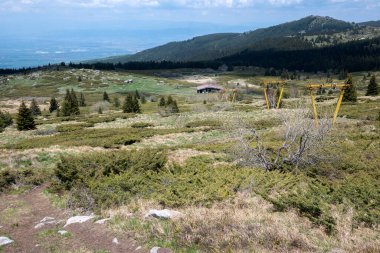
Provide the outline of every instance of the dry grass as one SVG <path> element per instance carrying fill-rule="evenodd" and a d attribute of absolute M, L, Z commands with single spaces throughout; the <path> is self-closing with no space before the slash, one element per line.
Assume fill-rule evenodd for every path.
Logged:
<path fill-rule="evenodd" d="M 201 207 L 189 207 L 179 210 L 186 216 L 170 221 L 148 220 L 143 218 L 145 213 L 150 209 L 160 207 L 156 202 L 139 200 L 121 208 L 107 211 L 106 215 L 117 216 L 117 221 L 110 224 L 116 231 L 132 230 L 137 238 L 149 244 L 159 241 L 175 241 L 174 245 L 178 245 L 174 252 L 186 252 L 190 249 L 196 248 L 201 252 L 380 252 L 380 230 L 361 227 L 353 230 L 352 225 L 353 209 L 344 211 L 334 207 L 337 220 L 337 234 L 333 236 L 328 236 L 323 229 L 315 226 L 306 218 L 300 217 L 295 211 L 283 212 L 274 212 L 271 204 L 260 197 L 246 194 L 239 194 L 235 199 L 219 203 L 209 208 Z M 135 224 L 137 219 L 140 224 Z"/>

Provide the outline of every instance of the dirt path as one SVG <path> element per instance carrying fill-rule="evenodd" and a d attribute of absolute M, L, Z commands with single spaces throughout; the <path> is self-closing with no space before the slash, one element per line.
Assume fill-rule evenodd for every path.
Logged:
<path fill-rule="evenodd" d="M 6 236 L 14 240 L 14 243 L 2 247 L 4 252 L 26 252 L 30 253 L 35 252 L 122 252 L 126 253 L 131 252 L 148 252 L 144 249 L 137 249 L 139 245 L 132 239 L 125 236 L 117 236 L 113 233 L 103 224 L 95 224 L 92 220 L 79 224 L 73 224 L 63 228 L 70 215 L 59 209 L 52 206 L 49 200 L 43 193 L 44 187 L 40 187 L 20 195 L 0 195 L 0 236 Z M 58 224 L 48 224 L 36 229 L 35 227 L 44 217 L 54 217 Z M 64 236 L 58 234 L 58 230 L 65 230 L 70 232 Z M 117 238 L 118 244 L 112 242 L 114 238 Z"/>

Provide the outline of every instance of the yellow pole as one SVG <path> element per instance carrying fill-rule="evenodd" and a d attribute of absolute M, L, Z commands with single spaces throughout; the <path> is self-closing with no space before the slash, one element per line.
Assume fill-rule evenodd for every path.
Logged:
<path fill-rule="evenodd" d="M 267 85 L 264 85 L 264 92 L 267 108 L 267 109 L 271 109 L 270 108 L 268 97 L 267 90 Z"/>
<path fill-rule="evenodd" d="M 317 126 L 319 124 L 318 120 L 318 116 L 315 102 L 315 97 L 312 90 L 310 92 L 312 103 L 313 111 L 314 119 Z"/>
<path fill-rule="evenodd" d="M 284 86 L 282 85 L 280 93 L 278 100 L 276 109 L 279 109 L 282 97 L 284 88 Z"/>
<path fill-rule="evenodd" d="M 340 94 L 337 105 L 335 112 L 334 111 L 333 125 L 335 124 L 338 113 L 341 105 L 345 90 L 343 89 L 345 88 L 341 88 Z"/>
<path fill-rule="evenodd" d="M 233 89 L 233 92 L 232 103 L 235 103 L 236 99 L 237 91 L 236 89 Z"/>

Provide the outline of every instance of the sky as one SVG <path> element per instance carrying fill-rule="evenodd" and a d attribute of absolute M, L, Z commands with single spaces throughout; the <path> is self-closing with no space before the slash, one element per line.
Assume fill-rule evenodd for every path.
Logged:
<path fill-rule="evenodd" d="M 212 33 L 225 32 L 244 32 L 302 18 L 309 15 L 330 16 L 334 18 L 352 22 L 359 22 L 373 20 L 380 20 L 380 0 L 0 0 L 0 66 L 23 66 L 27 64 L 38 64 L 32 62 L 35 58 L 34 54 L 41 54 L 47 52 L 61 54 L 60 58 L 52 58 L 46 55 L 38 63 L 49 61 L 80 59 L 84 57 L 100 57 L 128 53 L 133 53 L 168 42 L 189 39 L 196 36 Z M 29 61 L 20 65 L 16 59 L 15 55 L 21 59 L 22 55 L 30 52 Z M 77 57 L 69 58 L 61 52 L 77 53 Z M 88 53 L 79 57 L 79 52 L 84 50 Z M 11 65 L 10 60 L 15 61 Z"/>
<path fill-rule="evenodd" d="M 144 30 L 160 30 L 178 28 L 187 28 L 207 26 L 214 27 L 217 33 L 221 28 L 226 31 L 251 30 L 301 18 L 308 15 L 314 15 L 331 16 L 335 18 L 356 22 L 380 19 L 380 0 L 175 0 L 46 0 L 0 0 L 0 33 L 11 34 L 29 33 L 34 34 L 66 30 L 126 29 L 131 30 L 137 29 Z"/>

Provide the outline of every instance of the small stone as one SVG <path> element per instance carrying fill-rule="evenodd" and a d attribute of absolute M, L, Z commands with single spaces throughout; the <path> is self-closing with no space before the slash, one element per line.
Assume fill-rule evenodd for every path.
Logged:
<path fill-rule="evenodd" d="M 64 235 L 68 234 L 68 231 L 64 230 L 60 230 L 57 232 L 61 235 Z"/>
<path fill-rule="evenodd" d="M 0 239 L 0 246 L 2 246 L 13 243 L 14 241 L 10 239 L 7 237 L 5 237 L 1 236 Z"/>
<path fill-rule="evenodd" d="M 143 248 L 140 246 L 139 246 L 134 250 L 137 251 L 141 249 Z"/>
<path fill-rule="evenodd" d="M 158 253 L 158 250 L 161 248 L 159 247 L 153 247 L 150 251 L 150 253 Z"/>
<path fill-rule="evenodd" d="M 76 216 L 69 218 L 64 226 L 65 227 L 72 224 L 77 223 L 83 223 L 91 219 L 95 218 L 94 214 L 89 216 Z"/>
<path fill-rule="evenodd" d="M 160 210 L 152 209 L 144 216 L 145 218 L 152 217 L 164 219 L 169 219 L 179 217 L 184 215 L 180 212 L 166 209 Z"/>
<path fill-rule="evenodd" d="M 117 244 L 119 244 L 119 242 L 117 238 L 114 238 L 112 241 L 112 243 Z"/>
<path fill-rule="evenodd" d="M 102 219 L 95 222 L 97 224 L 103 224 L 107 221 L 111 220 L 111 218 L 104 218 L 106 219 Z"/>
<path fill-rule="evenodd" d="M 55 220 L 55 218 L 53 217 L 45 217 L 39 222 L 41 223 L 45 223 L 46 222 Z"/>

